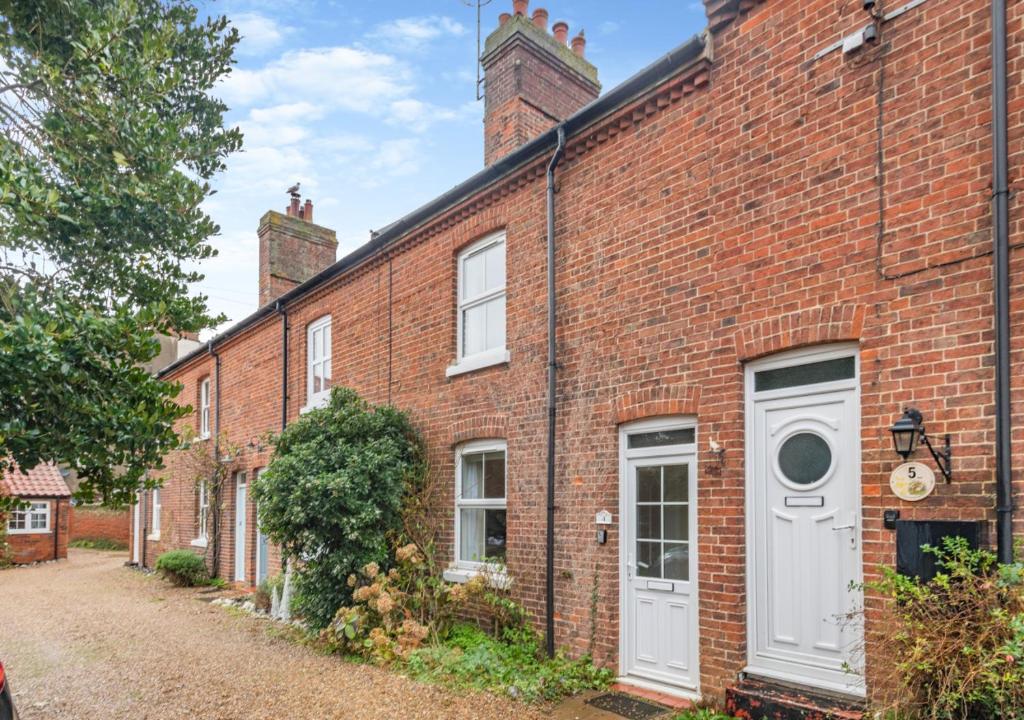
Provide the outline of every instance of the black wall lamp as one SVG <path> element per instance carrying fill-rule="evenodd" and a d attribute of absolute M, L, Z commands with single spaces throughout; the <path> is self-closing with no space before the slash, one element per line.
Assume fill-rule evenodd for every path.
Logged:
<path fill-rule="evenodd" d="M 913 408 L 906 408 L 901 416 L 894 424 L 891 429 L 896 452 L 906 460 L 917 448 L 919 441 L 924 443 L 930 452 L 935 462 L 948 484 L 952 478 L 951 455 L 951 439 L 949 434 L 945 434 L 945 446 L 942 452 L 936 451 L 930 442 L 923 425 L 923 418 L 921 412 Z"/>

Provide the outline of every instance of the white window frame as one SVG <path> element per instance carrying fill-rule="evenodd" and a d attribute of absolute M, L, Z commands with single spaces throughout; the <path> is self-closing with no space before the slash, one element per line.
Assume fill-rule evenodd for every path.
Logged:
<path fill-rule="evenodd" d="M 198 515 L 196 519 L 197 527 L 197 536 L 190 544 L 199 547 L 206 547 L 208 542 L 209 502 L 208 486 L 206 480 L 200 480 L 197 489 L 199 495 L 198 500 Z"/>
<path fill-rule="evenodd" d="M 199 401 L 200 406 L 199 413 L 200 424 L 199 431 L 199 435 L 200 439 L 209 439 L 210 435 L 210 419 L 211 389 L 210 378 L 206 377 L 200 382 Z"/>
<path fill-rule="evenodd" d="M 318 365 L 322 367 L 325 363 L 331 363 L 333 376 L 332 349 L 333 336 L 332 329 L 332 317 L 328 315 L 311 322 L 307 327 L 306 340 L 306 366 L 307 388 L 307 402 L 303 411 L 325 406 L 329 398 L 331 387 L 318 393 L 313 391 L 314 370 Z M 314 346 L 313 341 L 314 333 L 326 329 L 327 335 L 326 350 L 324 356 L 319 358 L 315 357 L 313 351 Z"/>
<path fill-rule="evenodd" d="M 152 540 L 159 540 L 161 535 L 161 513 L 162 509 L 161 498 L 161 488 L 154 488 L 151 492 L 151 532 L 147 539 Z"/>
<path fill-rule="evenodd" d="M 8 535 L 21 534 L 51 534 L 51 504 L 49 500 L 39 499 L 25 499 L 25 502 L 29 503 L 29 507 L 22 510 L 12 510 L 7 519 L 7 531 Z M 32 528 L 32 519 L 40 515 L 44 516 L 45 528 Z M 16 528 L 12 527 L 18 517 L 24 520 L 25 528 Z M 36 507 L 41 505 L 45 508 L 41 511 Z"/>
<path fill-rule="evenodd" d="M 469 508 L 505 510 L 507 515 L 508 501 L 508 458 L 507 441 L 502 439 L 492 439 L 467 442 L 456 449 L 455 463 L 454 533 L 453 562 L 443 574 L 444 579 L 450 582 L 465 582 L 477 575 L 487 566 L 486 562 L 460 559 L 461 545 L 461 510 Z M 492 452 L 503 452 L 505 457 L 505 489 L 504 498 L 500 500 L 494 498 L 462 499 L 463 456 Z M 503 568 L 491 578 L 497 585 L 507 585 L 508 580 Z"/>
<path fill-rule="evenodd" d="M 446 370 L 446 376 L 450 377 L 492 366 L 510 362 L 510 354 L 507 349 L 507 294 L 508 276 L 506 232 L 503 230 L 492 234 L 469 246 L 460 252 L 457 259 L 457 310 L 456 361 Z M 462 354 L 465 344 L 463 318 L 465 310 L 487 303 L 498 298 L 506 298 L 505 324 L 506 332 L 506 345 L 470 355 Z M 505 272 L 505 283 L 499 288 L 492 289 L 472 298 L 463 298 L 465 278 L 464 267 L 467 259 L 479 253 L 500 244 L 506 255 Z"/>

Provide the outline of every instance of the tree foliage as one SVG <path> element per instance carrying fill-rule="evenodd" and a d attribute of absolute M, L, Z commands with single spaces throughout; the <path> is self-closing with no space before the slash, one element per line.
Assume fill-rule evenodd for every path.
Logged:
<path fill-rule="evenodd" d="M 296 574 L 295 608 L 315 630 L 329 625 L 339 607 L 352 600 L 348 577 L 373 562 L 385 567 L 389 556 L 389 543 L 401 528 L 403 499 L 420 485 L 425 470 L 422 445 L 406 414 L 390 406 L 371 406 L 350 389 L 335 388 L 326 407 L 307 413 L 281 433 L 270 467 L 253 482 L 252 491 L 259 510 L 260 526 L 272 541 L 282 547 L 285 556 L 294 563 Z"/>
<path fill-rule="evenodd" d="M 204 297 L 188 297 L 188 285 L 202 278 L 191 267 L 216 253 L 207 240 L 219 230 L 200 205 L 212 192 L 208 181 L 223 168 L 226 156 L 240 147 L 240 132 L 223 127 L 224 105 L 211 91 L 230 69 L 238 37 L 223 18 L 201 19 L 189 0 L 0 0 L 0 375 L 0 457 L 11 457 L 24 468 L 48 460 L 72 466 L 84 480 L 80 494 L 90 500 L 96 492 L 113 505 L 127 500 L 144 475 L 176 443 L 171 427 L 183 411 L 170 401 L 176 389 L 137 369 L 159 352 L 153 334 L 197 330 L 213 325 Z"/>

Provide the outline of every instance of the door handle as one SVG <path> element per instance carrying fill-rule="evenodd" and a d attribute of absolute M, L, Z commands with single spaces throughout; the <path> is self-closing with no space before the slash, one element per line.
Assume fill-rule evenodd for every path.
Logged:
<path fill-rule="evenodd" d="M 855 511 L 852 515 L 852 522 L 848 524 L 837 526 L 833 525 L 832 530 L 834 531 L 851 530 L 849 541 L 851 549 L 856 549 L 858 545 L 858 518 Z"/>
<path fill-rule="evenodd" d="M 627 579 L 632 580 L 634 576 L 634 568 L 633 555 L 629 553 L 627 563 Z"/>
<path fill-rule="evenodd" d="M 856 525 L 854 524 L 847 524 L 849 525 L 833 526 L 831 529 L 834 531 L 846 530 L 850 530 L 855 529 Z"/>

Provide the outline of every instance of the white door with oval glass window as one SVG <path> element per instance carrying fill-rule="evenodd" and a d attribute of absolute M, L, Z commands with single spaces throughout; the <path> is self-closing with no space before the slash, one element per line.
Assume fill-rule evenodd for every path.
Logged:
<path fill-rule="evenodd" d="M 622 576 L 620 662 L 623 678 L 638 684 L 653 684 L 695 695 L 699 687 L 696 537 L 696 451 L 694 426 L 660 420 L 638 423 L 624 427 L 621 432 L 621 484 L 620 497 Z"/>
<path fill-rule="evenodd" d="M 849 671 L 857 666 L 863 632 L 857 614 L 862 605 L 861 581 L 860 422 L 857 357 L 855 347 L 782 356 L 748 367 L 747 526 L 749 610 L 748 672 L 860 696 L 864 691 L 861 675 Z"/>

